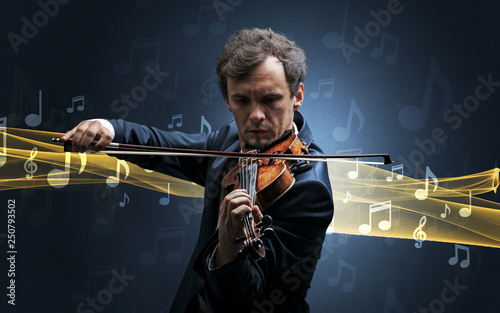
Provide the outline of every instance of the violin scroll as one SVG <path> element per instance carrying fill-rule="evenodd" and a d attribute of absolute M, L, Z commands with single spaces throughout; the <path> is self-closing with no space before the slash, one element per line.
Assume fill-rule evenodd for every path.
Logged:
<path fill-rule="evenodd" d="M 251 227 L 245 227 L 245 236 L 236 239 L 233 243 L 233 245 L 243 242 L 244 244 L 243 248 L 237 253 L 237 259 L 241 260 L 245 258 L 248 253 L 257 261 L 265 257 L 265 249 L 261 238 L 266 238 L 270 239 L 275 235 L 274 230 L 270 227 L 272 224 L 272 218 L 266 214 L 261 221 L 257 224 L 254 223 L 251 216 L 246 216 L 244 219 L 243 224 L 251 223 Z"/>

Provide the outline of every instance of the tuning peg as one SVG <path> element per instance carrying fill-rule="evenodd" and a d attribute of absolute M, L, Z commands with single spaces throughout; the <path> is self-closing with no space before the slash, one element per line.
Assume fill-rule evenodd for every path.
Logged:
<path fill-rule="evenodd" d="M 275 233 L 273 229 L 271 228 L 265 228 L 262 234 L 259 238 L 263 238 L 262 237 L 269 239 L 273 238 L 275 235 Z"/>
<path fill-rule="evenodd" d="M 264 215 L 262 219 L 256 226 L 257 228 L 264 227 L 262 228 L 267 228 L 272 225 L 273 220 L 272 219 L 269 215 Z"/>

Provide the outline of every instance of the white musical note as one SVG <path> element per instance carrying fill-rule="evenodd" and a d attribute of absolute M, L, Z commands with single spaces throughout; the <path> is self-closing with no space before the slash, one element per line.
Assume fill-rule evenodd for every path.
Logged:
<path fill-rule="evenodd" d="M 393 181 L 394 173 L 396 171 L 401 170 L 401 174 L 399 174 L 396 176 L 397 180 L 402 180 L 403 178 L 403 164 L 398 165 L 392 166 L 391 171 L 391 176 L 386 177 L 386 180 L 389 182 Z"/>
<path fill-rule="evenodd" d="M 319 81 L 318 87 L 317 91 L 311 93 L 310 96 L 310 97 L 314 99 L 318 99 L 321 88 L 321 87 L 325 87 L 327 90 L 323 92 L 323 97 L 327 98 L 331 98 L 333 94 L 334 83 L 334 79 L 324 79 Z"/>
<path fill-rule="evenodd" d="M 381 230 L 385 231 L 391 228 L 392 224 L 392 207 L 391 200 L 388 201 L 386 201 L 369 205 L 369 223 L 360 225 L 358 229 L 360 233 L 367 234 L 371 232 L 372 228 L 372 214 L 383 211 L 388 211 L 390 217 L 379 222 L 378 226 Z"/>
<path fill-rule="evenodd" d="M 357 134 L 361 130 L 364 124 L 364 116 L 363 114 L 357 105 L 355 99 L 351 99 L 350 109 L 348 115 L 347 125 L 345 128 L 340 126 L 333 129 L 332 135 L 334 139 L 340 142 L 346 141 L 349 137 L 351 128 L 352 118 L 355 114 L 358 118 L 359 122 L 358 130 L 357 128 Z"/>
<path fill-rule="evenodd" d="M 342 28 L 342 32 L 341 34 L 337 32 L 330 32 L 326 34 L 323 38 L 323 43 L 327 48 L 332 49 L 339 49 L 343 42 L 344 42 L 345 36 L 347 18 L 348 8 L 348 3 L 346 3 L 345 7 L 343 24 Z"/>
<path fill-rule="evenodd" d="M 468 207 L 464 207 L 459 210 L 459 215 L 463 217 L 468 217 L 470 216 L 472 211 L 471 200 L 471 189 L 469 192 L 469 205 Z"/>
<path fill-rule="evenodd" d="M 466 254 L 466 258 L 460 262 L 460 267 L 465 268 L 467 268 L 470 264 L 470 256 L 469 247 L 464 246 L 459 244 L 455 244 L 455 252 L 454 256 L 449 259 L 449 264 L 452 265 L 452 266 L 457 264 L 458 262 L 458 260 L 459 250 L 464 251 Z"/>
<path fill-rule="evenodd" d="M 82 96 L 73 97 L 72 99 L 72 103 L 71 107 L 68 107 L 67 110 L 68 113 L 72 113 L 74 112 L 75 104 L 79 102 L 81 102 L 81 104 L 77 106 L 77 108 L 76 109 L 81 112 L 81 111 L 85 110 L 84 109 L 85 102 L 84 95 L 80 95 Z"/>
<path fill-rule="evenodd" d="M 355 161 L 356 166 L 356 170 L 354 172 L 353 170 L 348 172 L 348 174 L 347 174 L 350 179 L 356 179 L 358 177 L 359 173 L 359 160 L 360 159 L 356 158 L 356 163 Z"/>
<path fill-rule="evenodd" d="M 440 214 L 441 218 L 443 218 L 443 219 L 447 217 L 447 214 L 448 216 L 451 212 L 451 208 L 448 206 L 449 205 L 445 203 L 445 212 Z"/>
<path fill-rule="evenodd" d="M 343 199 L 343 203 L 347 203 L 352 197 L 350 193 L 349 192 L 348 190 L 347 192 L 346 197 L 347 198 Z"/>
<path fill-rule="evenodd" d="M 415 192 L 415 197 L 419 200 L 423 200 L 427 199 L 428 195 L 429 177 L 433 179 L 434 184 L 434 188 L 433 192 L 435 192 L 438 186 L 438 180 L 434 173 L 432 172 L 428 166 L 426 168 L 425 189 L 417 189 Z"/>
<path fill-rule="evenodd" d="M 423 241 L 425 241 L 427 236 L 425 232 L 422 230 L 423 226 L 425 226 L 427 219 L 425 215 L 420 219 L 419 224 L 419 226 L 415 229 L 413 233 L 413 237 L 415 240 L 416 241 L 415 246 L 419 250 L 422 246 Z"/>
<path fill-rule="evenodd" d="M 33 127 L 39 126 L 41 124 L 42 118 L 42 92 L 43 91 L 39 90 L 39 99 L 38 97 L 39 102 L 38 113 L 34 113 L 30 114 L 25 117 L 25 122 L 28 126 Z"/>
<path fill-rule="evenodd" d="M 201 125 L 200 132 L 203 133 L 204 131 L 204 127 L 206 127 L 207 131 L 207 133 L 211 133 L 212 129 L 211 125 L 208 122 L 204 116 L 202 114 L 201 119 Z"/>
<path fill-rule="evenodd" d="M 174 127 L 174 123 L 176 127 L 181 127 L 182 125 L 182 114 L 177 114 L 172 116 L 172 122 L 167 125 L 168 128 L 171 129 Z"/>

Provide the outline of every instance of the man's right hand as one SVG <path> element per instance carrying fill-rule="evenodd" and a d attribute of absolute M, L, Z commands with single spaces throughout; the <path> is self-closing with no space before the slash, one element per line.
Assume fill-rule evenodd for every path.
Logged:
<path fill-rule="evenodd" d="M 92 151 L 97 152 L 105 148 L 113 140 L 110 130 L 106 127 L 98 120 L 92 120 L 90 121 L 84 121 L 80 123 L 61 137 L 61 141 L 65 142 L 72 139 L 72 150 L 75 152 L 85 152 L 89 147 L 94 140 L 97 143 L 92 147 Z"/>

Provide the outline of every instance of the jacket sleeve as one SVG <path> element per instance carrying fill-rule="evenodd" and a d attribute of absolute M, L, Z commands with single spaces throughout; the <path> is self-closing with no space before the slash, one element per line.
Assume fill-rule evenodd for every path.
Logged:
<path fill-rule="evenodd" d="M 205 265 L 205 275 L 210 288 L 206 299 L 214 308 L 219 304 L 223 304 L 222 309 L 250 306 L 256 299 L 270 297 L 273 291 L 279 290 L 291 297 L 297 297 L 305 299 L 313 271 L 305 278 L 298 273 L 290 275 L 290 270 L 313 256 L 318 260 L 326 230 L 333 217 L 333 200 L 329 189 L 321 180 L 312 179 L 298 181 L 287 193 L 263 213 L 271 216 L 274 222 L 272 226 L 276 235 L 270 239 L 264 239 L 266 254 L 264 259 L 257 261 L 248 256 L 243 260 L 238 260 L 227 264 L 211 272 Z M 205 263 L 216 242 L 212 242 L 204 256 Z M 290 282 L 285 291 L 283 286 L 287 280 Z M 212 301 L 210 297 L 216 297 Z"/>

